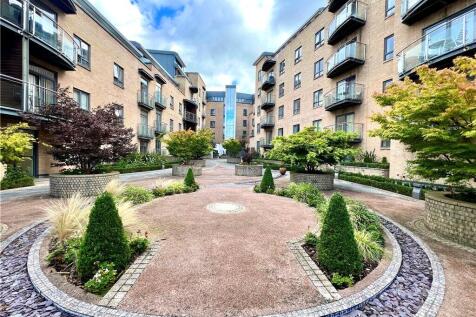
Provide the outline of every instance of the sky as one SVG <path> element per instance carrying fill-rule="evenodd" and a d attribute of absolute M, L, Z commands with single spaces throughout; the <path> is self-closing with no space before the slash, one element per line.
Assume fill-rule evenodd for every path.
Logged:
<path fill-rule="evenodd" d="M 186 71 L 195 71 L 200 73 L 204 79 L 208 90 L 224 90 L 226 84 L 237 84 L 239 92 L 254 93 L 255 70 L 252 64 L 263 51 L 274 51 L 306 21 L 319 8 L 325 5 L 326 0 L 115 0 L 111 7 L 111 0 L 89 0 L 93 5 L 107 18 L 130 40 L 139 41 L 145 48 L 165 50 L 173 50 L 179 53 L 186 65 Z"/>

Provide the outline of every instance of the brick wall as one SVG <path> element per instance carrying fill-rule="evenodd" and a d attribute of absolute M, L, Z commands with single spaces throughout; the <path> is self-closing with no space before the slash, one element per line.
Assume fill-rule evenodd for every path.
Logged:
<path fill-rule="evenodd" d="M 299 173 L 291 172 L 290 177 L 290 181 L 296 183 L 310 183 L 316 186 L 320 190 L 332 190 L 334 187 L 334 173 L 324 174 L 313 174 Z"/>

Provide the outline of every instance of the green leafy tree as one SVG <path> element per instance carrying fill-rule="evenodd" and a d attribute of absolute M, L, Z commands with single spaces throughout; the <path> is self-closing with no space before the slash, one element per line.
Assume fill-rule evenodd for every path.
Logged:
<path fill-rule="evenodd" d="M 398 140 L 406 146 L 409 151 L 415 153 L 415 159 L 409 162 L 409 173 L 431 180 L 443 178 L 449 183 L 461 183 L 475 177 L 476 173 L 476 83 L 474 79 L 476 75 L 476 58 L 460 57 L 454 60 L 454 67 L 447 69 L 437 70 L 424 66 L 418 67 L 417 72 L 420 82 L 414 82 L 407 78 L 401 84 L 393 85 L 384 93 L 375 95 L 376 101 L 382 106 L 387 106 L 385 112 L 373 115 L 372 120 L 379 123 L 380 127 L 370 132 L 370 136 L 376 136 L 386 139 Z"/>
<path fill-rule="evenodd" d="M 344 199 L 341 194 L 335 193 L 331 198 L 329 204 L 328 209 L 324 216 L 322 230 L 318 242 L 318 259 L 320 264 L 330 273 L 338 273 L 345 276 L 352 275 L 359 275 L 363 269 L 363 262 L 362 257 L 359 252 L 349 214 Z"/>
<path fill-rule="evenodd" d="M 274 191 L 275 187 L 274 181 L 272 175 L 270 167 L 267 167 L 263 175 L 260 185 L 261 192 L 266 193 L 270 191 Z"/>
<path fill-rule="evenodd" d="M 186 176 L 184 180 L 184 185 L 194 190 L 197 190 L 199 187 L 195 180 L 192 168 L 189 168 L 187 172 Z"/>
<path fill-rule="evenodd" d="M 89 216 L 89 222 L 78 255 L 77 267 L 79 275 L 82 281 L 85 282 L 92 278 L 98 268 L 98 263 L 109 262 L 113 263 L 115 268 L 120 272 L 125 268 L 129 261 L 130 257 L 130 250 L 128 242 L 125 235 L 122 222 L 115 204 L 113 196 L 106 192 L 97 198 Z"/>
<path fill-rule="evenodd" d="M 311 173 L 316 172 L 319 166 L 325 164 L 334 165 L 344 158 L 350 156 L 354 156 L 358 150 L 352 147 L 351 142 L 357 136 L 353 133 L 348 133 L 341 131 L 334 132 L 326 129 L 322 131 L 318 131 L 311 127 L 305 129 L 298 133 L 283 137 L 277 137 L 273 142 L 273 148 L 268 154 L 268 158 L 273 159 L 280 160 L 293 166 L 302 168 Z"/>
<path fill-rule="evenodd" d="M 167 145 L 167 149 L 171 155 L 180 159 L 184 163 L 194 159 L 199 159 L 211 152 L 213 148 L 212 145 L 213 135 L 212 131 L 208 129 L 204 129 L 197 132 L 190 130 L 186 130 L 169 133 L 164 141 Z"/>
<path fill-rule="evenodd" d="M 237 157 L 242 149 L 242 145 L 241 142 L 235 139 L 228 139 L 223 142 L 223 148 L 227 151 L 227 155 L 228 155 L 231 157 Z"/>
<path fill-rule="evenodd" d="M 25 130 L 29 128 L 28 123 L 20 123 L 5 127 L 0 130 L 0 162 L 14 165 L 19 162 L 23 161 L 25 152 L 31 149 L 35 138 L 29 133 Z"/>

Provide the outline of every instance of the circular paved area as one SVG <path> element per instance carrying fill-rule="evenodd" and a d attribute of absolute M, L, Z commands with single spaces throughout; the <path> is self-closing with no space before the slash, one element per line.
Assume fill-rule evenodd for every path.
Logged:
<path fill-rule="evenodd" d="M 313 209 L 289 199 L 280 197 L 254 193 L 248 188 L 206 188 L 192 194 L 172 196 L 157 200 L 141 209 L 142 218 L 160 231 L 162 240 L 159 251 L 121 303 L 119 307 L 126 310 L 152 314 L 167 314 L 195 316 L 249 316 L 280 312 L 317 305 L 323 302 L 322 297 L 312 285 L 288 248 L 286 242 L 301 237 L 316 224 Z M 245 212 L 230 214 L 210 213 L 207 208 L 211 203 L 232 202 L 246 208 Z"/>

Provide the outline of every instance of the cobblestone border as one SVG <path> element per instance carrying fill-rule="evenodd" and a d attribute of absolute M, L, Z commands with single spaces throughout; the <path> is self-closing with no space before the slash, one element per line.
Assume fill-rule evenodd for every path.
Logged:
<path fill-rule="evenodd" d="M 139 256 L 129 268 L 125 272 L 120 278 L 104 296 L 99 303 L 99 305 L 111 307 L 116 308 L 122 300 L 138 279 L 155 254 L 159 251 L 159 241 L 155 241 L 143 255 Z"/>

